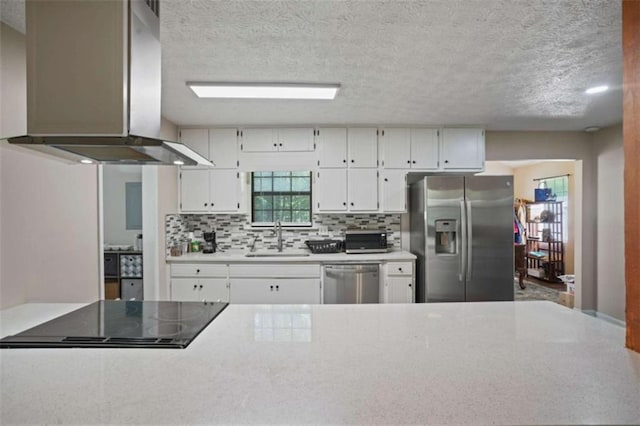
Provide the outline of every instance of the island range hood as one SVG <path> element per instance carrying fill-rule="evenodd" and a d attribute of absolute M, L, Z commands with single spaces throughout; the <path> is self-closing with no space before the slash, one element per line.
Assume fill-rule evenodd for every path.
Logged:
<path fill-rule="evenodd" d="M 116 164 L 142 164 L 213 165 L 209 160 L 182 144 L 161 139 L 161 48 L 159 38 L 159 0 L 26 0 L 27 79 L 27 135 L 9 138 L 9 143 L 31 148 L 73 162 Z"/>

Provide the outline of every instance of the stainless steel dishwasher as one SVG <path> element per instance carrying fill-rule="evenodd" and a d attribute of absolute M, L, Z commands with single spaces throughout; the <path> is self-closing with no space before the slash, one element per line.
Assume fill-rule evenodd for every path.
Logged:
<path fill-rule="evenodd" d="M 324 304 L 350 304 L 373 303 L 379 303 L 379 264 L 333 264 L 324 266 Z"/>

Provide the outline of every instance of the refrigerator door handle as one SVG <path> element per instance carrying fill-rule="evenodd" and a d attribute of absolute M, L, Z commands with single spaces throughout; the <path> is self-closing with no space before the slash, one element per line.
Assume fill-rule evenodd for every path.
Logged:
<path fill-rule="evenodd" d="M 466 239 L 465 233 L 467 232 L 467 221 L 466 210 L 464 201 L 460 201 L 460 215 L 461 219 L 458 231 L 458 247 L 460 247 L 460 261 L 459 276 L 459 280 L 464 283 L 466 279 L 465 269 L 467 265 L 466 255 L 467 257 L 467 249 L 465 245 Z"/>
<path fill-rule="evenodd" d="M 466 261 L 467 265 L 466 272 L 466 280 L 471 282 L 472 276 L 472 242 L 473 238 L 472 231 L 473 226 L 472 221 L 472 216 L 471 201 L 466 201 L 466 225 L 467 223 L 466 238 L 467 247 L 466 254 Z"/>

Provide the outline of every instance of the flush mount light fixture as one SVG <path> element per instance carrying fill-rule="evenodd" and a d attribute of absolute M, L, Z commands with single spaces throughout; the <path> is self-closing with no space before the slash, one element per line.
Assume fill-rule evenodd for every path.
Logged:
<path fill-rule="evenodd" d="M 588 94 L 594 94 L 601 93 L 607 91 L 609 87 L 606 85 L 602 85 L 604 86 L 598 86 L 592 87 L 586 90 L 585 93 Z"/>
<path fill-rule="evenodd" d="M 176 160 L 172 162 L 174 163 L 172 164 L 177 165 L 184 165 L 184 162 L 180 160 Z"/>
<path fill-rule="evenodd" d="M 590 126 L 592 127 L 588 127 L 584 128 L 584 131 L 590 133 L 596 132 L 600 130 L 600 128 L 595 126 Z"/>
<path fill-rule="evenodd" d="M 80 160 L 81 163 L 86 164 L 91 164 L 94 162 L 91 160 L 87 159 L 84 159 Z"/>
<path fill-rule="evenodd" d="M 255 99 L 296 99 L 319 100 L 330 100 L 334 99 L 340 87 L 340 84 L 305 84 L 283 83 L 226 83 L 204 82 L 187 82 L 187 84 L 199 98 L 232 98 Z"/>

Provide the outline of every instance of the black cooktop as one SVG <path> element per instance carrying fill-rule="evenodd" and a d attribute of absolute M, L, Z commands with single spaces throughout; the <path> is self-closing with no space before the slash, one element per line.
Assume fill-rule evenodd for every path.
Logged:
<path fill-rule="evenodd" d="M 12 336 L 6 337 L 0 340 L 0 348 L 52 348 L 75 347 L 114 348 L 186 348 L 204 328 L 224 310 L 228 304 L 220 302 L 180 302 L 158 301 L 121 301 L 105 300 L 96 302 Z"/>

